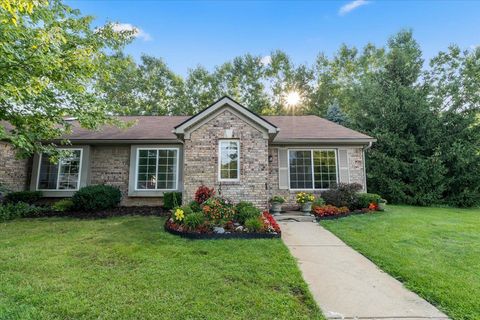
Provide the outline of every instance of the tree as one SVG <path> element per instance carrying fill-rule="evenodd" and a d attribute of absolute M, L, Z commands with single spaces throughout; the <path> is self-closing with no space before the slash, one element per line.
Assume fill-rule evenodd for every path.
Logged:
<path fill-rule="evenodd" d="M 99 88 L 105 92 L 105 101 L 115 105 L 118 114 L 125 115 L 164 115 L 181 114 L 185 111 L 184 82 L 182 78 L 171 71 L 162 59 L 157 58 L 146 55 L 142 55 L 140 64 L 136 64 L 132 57 L 126 56 L 122 54 L 118 54 L 111 61 L 110 67 L 118 64 L 119 66 L 111 69 L 114 71 L 112 76 L 99 82 Z"/>
<path fill-rule="evenodd" d="M 345 115 L 340 108 L 337 102 L 328 107 L 326 118 L 327 119 L 334 122 L 339 124 L 342 125 L 346 124 L 347 120 L 346 116 Z"/>
<path fill-rule="evenodd" d="M 107 79 L 110 72 L 105 63 L 110 59 L 107 50 L 117 51 L 132 38 L 133 32 L 114 32 L 112 23 L 97 29 L 90 28 L 92 17 L 85 16 L 56 0 L 48 2 L 42 1 L 2 0 L 0 12 L 0 120 L 5 121 L 0 130 L 0 139 L 8 141 L 24 156 L 43 151 L 54 152 L 52 145 L 44 142 L 58 138 L 70 130 L 70 125 L 63 117 L 72 115 L 78 118 L 80 124 L 84 127 L 92 129 L 106 123 L 117 123 L 111 116 L 111 106 L 99 97 L 103 94 L 96 90 L 95 81 L 101 77 Z M 14 130 L 6 130 L 5 123 L 12 125 Z"/>
<path fill-rule="evenodd" d="M 456 46 L 451 46 L 447 52 L 440 52 L 430 63 L 430 69 L 426 72 L 425 79 L 430 90 L 429 101 L 432 107 L 437 111 L 442 132 L 441 137 L 438 141 L 440 156 L 446 168 L 445 190 L 443 196 L 445 202 L 451 205 L 460 206 L 475 206 L 480 204 L 480 180 L 475 172 L 480 172 L 480 124 L 479 120 L 480 100 L 480 48 L 476 48 L 473 52 L 462 51 Z"/>
<path fill-rule="evenodd" d="M 354 95 L 356 103 L 352 106 L 350 119 L 354 127 L 369 134 L 378 139 L 368 154 L 367 165 L 369 191 L 380 193 L 392 202 L 425 205 L 440 202 L 444 188 L 444 178 L 445 168 L 441 160 L 437 142 L 441 134 L 436 114 L 430 108 L 427 97 L 429 93 L 428 88 L 419 83 L 423 62 L 419 47 L 409 31 L 402 31 L 389 40 L 384 65 L 376 71 L 363 74 L 355 87 Z"/>

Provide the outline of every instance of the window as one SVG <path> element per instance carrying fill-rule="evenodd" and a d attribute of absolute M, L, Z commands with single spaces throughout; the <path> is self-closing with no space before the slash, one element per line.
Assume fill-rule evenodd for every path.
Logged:
<path fill-rule="evenodd" d="M 59 159 L 57 164 L 51 162 L 49 155 L 43 153 L 40 157 L 39 166 L 39 171 L 37 187 L 38 190 L 78 190 L 79 186 L 81 168 L 82 154 L 82 149 L 60 149 L 69 151 L 69 156 Z"/>
<path fill-rule="evenodd" d="M 219 140 L 219 181 L 235 181 L 239 180 L 240 167 L 239 164 L 239 140 Z"/>
<path fill-rule="evenodd" d="M 136 190 L 176 190 L 178 181 L 178 149 L 172 148 L 159 148 L 155 149 L 138 149 L 137 154 L 137 165 Z"/>
<path fill-rule="evenodd" d="M 336 154 L 335 150 L 289 150 L 289 171 L 290 189 L 327 189 L 333 187 L 333 185 L 337 183 L 337 173 Z"/>

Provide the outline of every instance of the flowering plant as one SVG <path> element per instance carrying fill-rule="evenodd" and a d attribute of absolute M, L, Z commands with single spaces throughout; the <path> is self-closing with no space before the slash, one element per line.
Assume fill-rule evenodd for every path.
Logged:
<path fill-rule="evenodd" d="M 316 206 L 313 208 L 313 212 L 315 216 L 319 217 L 332 216 L 349 213 L 350 212 L 348 208 L 349 207 L 342 207 L 338 208 L 338 207 L 330 205 L 326 205 L 324 206 Z"/>
<path fill-rule="evenodd" d="M 372 211 L 376 211 L 379 210 L 379 207 L 377 203 L 372 202 L 371 204 L 370 202 L 368 209 Z"/>
<path fill-rule="evenodd" d="M 261 218 L 264 225 L 263 230 L 268 233 L 281 233 L 280 227 L 274 218 L 268 211 L 264 211 Z"/>
<path fill-rule="evenodd" d="M 296 202 L 300 204 L 303 204 L 309 202 L 313 202 L 315 199 L 314 195 L 310 193 L 304 192 L 300 192 L 296 194 Z"/>
<path fill-rule="evenodd" d="M 181 208 L 177 208 L 175 211 L 175 220 L 179 222 L 183 221 L 185 217 L 184 212 Z"/>
<path fill-rule="evenodd" d="M 199 204 L 201 204 L 203 203 L 215 195 L 215 191 L 214 188 L 208 188 L 207 186 L 201 185 L 197 190 L 194 197 L 195 201 Z"/>
<path fill-rule="evenodd" d="M 213 197 L 205 201 L 203 205 L 202 210 L 205 216 L 208 220 L 212 220 L 216 221 L 223 220 L 231 220 L 233 217 L 235 212 L 233 206 L 229 204 L 225 203 L 224 199 L 215 197 Z"/>

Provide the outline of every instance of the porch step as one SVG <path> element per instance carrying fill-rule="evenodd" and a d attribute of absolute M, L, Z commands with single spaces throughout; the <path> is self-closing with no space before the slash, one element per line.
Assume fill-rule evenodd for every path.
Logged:
<path fill-rule="evenodd" d="M 279 215 L 274 216 L 277 222 L 316 222 L 315 217 L 313 216 L 306 216 L 304 215 L 300 212 L 287 212 Z"/>

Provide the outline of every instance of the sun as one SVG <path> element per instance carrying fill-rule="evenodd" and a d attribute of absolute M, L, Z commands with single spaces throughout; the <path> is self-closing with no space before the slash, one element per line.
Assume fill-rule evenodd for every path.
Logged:
<path fill-rule="evenodd" d="M 301 96 L 299 92 L 297 91 L 290 91 L 285 94 L 285 97 L 286 105 L 290 107 L 293 107 L 299 104 L 301 100 Z"/>

